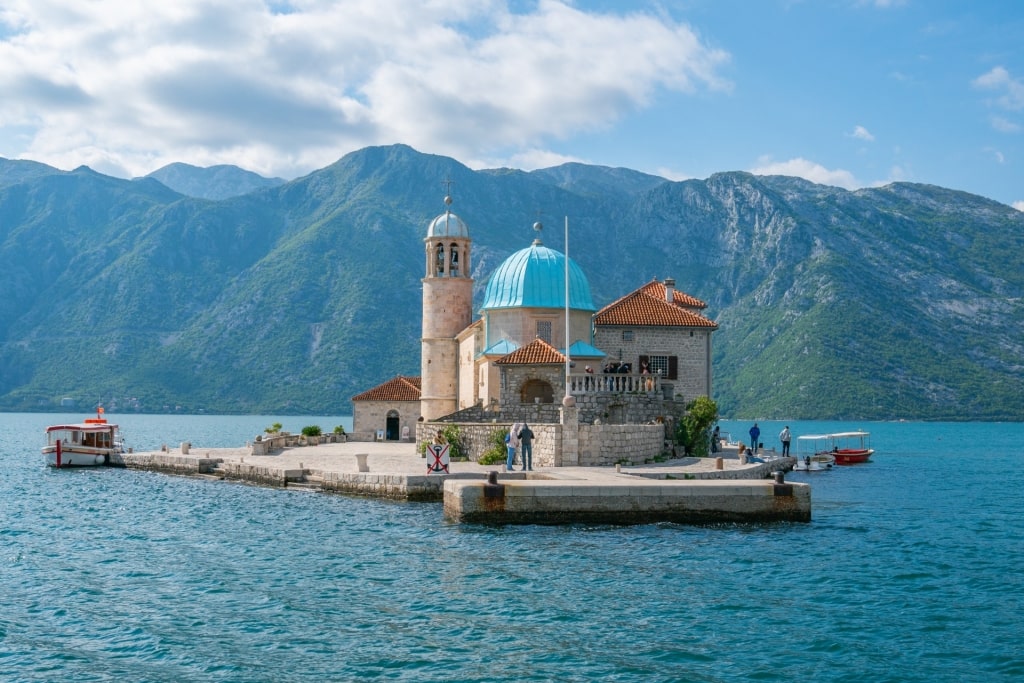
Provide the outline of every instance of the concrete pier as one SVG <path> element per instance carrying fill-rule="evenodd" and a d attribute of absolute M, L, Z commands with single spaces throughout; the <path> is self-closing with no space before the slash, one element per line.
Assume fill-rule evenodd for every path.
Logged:
<path fill-rule="evenodd" d="M 811 514 L 810 488 L 805 484 L 776 483 L 772 472 L 792 469 L 793 458 L 766 463 L 741 464 L 736 456 L 721 458 L 683 458 L 638 466 L 540 468 L 530 472 L 497 472 L 494 484 L 487 486 L 488 474 L 502 467 L 468 462 L 451 462 L 448 473 L 427 473 L 427 461 L 417 453 L 415 444 L 354 442 L 287 447 L 268 453 L 254 453 L 253 447 L 204 449 L 191 444 L 188 454 L 159 451 L 121 454 L 110 463 L 115 466 L 281 487 L 379 497 L 397 500 L 443 502 L 445 515 L 456 522 L 506 524 L 529 523 L 554 524 L 574 522 L 622 524 L 671 521 L 687 523 L 809 521 Z"/>
<path fill-rule="evenodd" d="M 806 484 L 778 484 L 773 480 L 710 479 L 698 480 L 637 480 L 621 475 L 616 477 L 597 476 L 586 480 L 531 478 L 523 481 L 503 481 L 496 487 L 483 482 L 447 481 L 444 486 L 444 512 L 447 517 L 458 522 L 505 524 L 560 524 L 564 523 L 631 524 L 666 521 L 684 523 L 810 521 L 810 487 Z"/>

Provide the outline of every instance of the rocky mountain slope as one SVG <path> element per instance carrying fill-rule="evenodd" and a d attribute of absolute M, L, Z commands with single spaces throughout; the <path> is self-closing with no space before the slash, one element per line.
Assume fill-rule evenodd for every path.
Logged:
<path fill-rule="evenodd" d="M 675 277 L 678 287 L 710 303 L 707 313 L 722 326 L 714 339 L 715 397 L 724 415 L 737 417 L 826 418 L 1024 419 L 1024 275 L 1019 266 L 1024 230 L 1024 213 L 981 197 L 937 187 L 904 183 L 852 192 L 791 178 L 722 173 L 703 180 L 672 182 L 630 170 L 572 164 L 528 173 L 510 169 L 472 171 L 456 161 L 398 146 L 362 149 L 306 177 L 251 189 L 246 173 L 223 174 L 222 200 L 185 196 L 206 171 L 180 165 L 174 191 L 153 177 L 123 181 L 80 168 L 66 173 L 32 162 L 0 160 L 0 282 L 0 410 L 55 409 L 66 396 L 89 408 L 99 400 L 118 409 L 324 414 L 350 412 L 349 397 L 397 373 L 418 374 L 423 236 L 429 219 L 442 212 L 447 183 L 473 238 L 473 269 L 478 295 L 501 260 L 533 239 L 532 223 L 541 218 L 545 244 L 563 250 L 563 217 L 570 220 L 570 254 L 586 271 L 599 307 L 654 278 Z"/>

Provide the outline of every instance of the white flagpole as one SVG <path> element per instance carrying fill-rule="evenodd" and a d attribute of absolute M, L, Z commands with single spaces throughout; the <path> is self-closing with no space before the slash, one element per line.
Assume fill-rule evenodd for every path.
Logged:
<path fill-rule="evenodd" d="M 570 310 L 569 306 L 570 298 L 569 263 L 569 229 L 568 218 L 566 215 L 565 220 L 565 374 L 566 380 L 565 385 L 565 394 L 566 398 L 570 397 L 570 346 L 571 342 L 570 329 Z"/>

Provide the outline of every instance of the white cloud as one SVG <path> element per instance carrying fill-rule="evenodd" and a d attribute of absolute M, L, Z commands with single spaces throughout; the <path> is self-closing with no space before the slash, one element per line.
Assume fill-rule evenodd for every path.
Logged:
<path fill-rule="evenodd" d="M 679 170 L 667 167 L 660 167 L 652 171 L 648 171 L 651 175 L 655 175 L 676 182 L 695 178 L 696 176 L 691 173 L 687 173 Z"/>
<path fill-rule="evenodd" d="M 884 9 L 901 6 L 905 4 L 906 0 L 857 0 L 855 4 L 858 6 L 874 7 Z"/>
<path fill-rule="evenodd" d="M 85 163 L 105 173 L 139 176 L 174 160 L 197 164 L 234 163 L 268 175 L 292 176 L 329 164 L 347 152 L 368 145 L 399 142 L 462 159 L 542 156 L 546 142 L 608 128 L 631 112 L 651 105 L 662 91 L 728 91 L 732 85 L 718 74 L 729 56 L 704 44 L 692 29 L 661 14 L 584 11 L 562 0 L 541 0 L 524 12 L 511 0 L 425 0 L 416 4 L 401 0 L 302 0 L 283 5 L 255 0 L 178 0 L 166 4 L 135 0 L 101 0 L 69 6 L 66 0 L 9 0 L 0 13 L 0 128 L 28 132 L 29 144 L 15 152 L 0 148 L 0 155 L 31 158 L 66 169 Z"/>
<path fill-rule="evenodd" d="M 758 167 L 752 168 L 749 172 L 756 175 L 777 175 L 796 176 L 820 184 L 836 186 L 851 190 L 863 187 L 850 172 L 842 169 L 830 170 L 817 163 L 801 158 L 796 158 L 781 162 L 775 162 L 767 157 L 763 157 L 758 160 Z"/>
<path fill-rule="evenodd" d="M 1017 210 L 1023 212 L 1024 212 L 1024 200 L 1020 201 L 1013 202 L 1012 207 Z"/>
<path fill-rule="evenodd" d="M 860 125 L 857 125 L 852 132 L 848 134 L 851 137 L 869 142 L 873 142 L 875 138 L 866 128 Z"/>
<path fill-rule="evenodd" d="M 997 91 L 1001 93 L 993 103 L 1003 109 L 1014 111 L 1024 110 L 1024 81 L 1012 77 L 1007 69 L 1001 66 L 997 66 L 972 81 L 973 86 L 980 89 Z"/>
<path fill-rule="evenodd" d="M 990 120 L 993 129 L 1000 132 L 1007 133 L 1015 133 L 1020 132 L 1022 128 L 1021 125 L 999 116 L 992 116 Z"/>
<path fill-rule="evenodd" d="M 871 185 L 878 186 L 882 186 L 890 184 L 894 182 L 899 182 L 907 180 L 909 176 L 907 169 L 899 165 L 893 165 L 890 169 L 888 178 L 883 181 L 877 181 Z"/>
<path fill-rule="evenodd" d="M 572 162 L 589 163 L 586 160 L 541 149 L 532 149 L 519 152 L 506 160 L 485 164 L 491 167 L 505 163 L 514 168 L 525 170 L 533 170 L 543 168 L 548 168 Z M 476 167 L 484 164 L 475 163 Z"/>

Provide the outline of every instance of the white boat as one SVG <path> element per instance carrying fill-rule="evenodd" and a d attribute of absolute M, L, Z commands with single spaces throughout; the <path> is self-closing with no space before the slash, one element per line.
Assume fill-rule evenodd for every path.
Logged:
<path fill-rule="evenodd" d="M 96 466 L 110 464 L 110 455 L 123 453 L 123 445 L 118 425 L 109 423 L 103 416 L 103 408 L 98 408 L 97 418 L 86 418 L 83 423 L 51 425 L 46 428 L 46 445 L 41 449 L 46 465 L 59 468 L 70 467 Z"/>
<path fill-rule="evenodd" d="M 796 471 L 824 471 L 832 468 L 835 459 L 830 450 L 830 435 L 804 435 L 797 437 L 796 462 L 793 468 Z"/>

